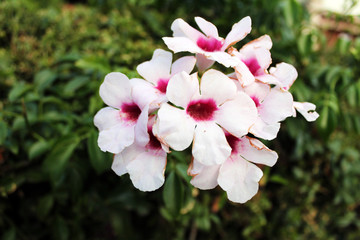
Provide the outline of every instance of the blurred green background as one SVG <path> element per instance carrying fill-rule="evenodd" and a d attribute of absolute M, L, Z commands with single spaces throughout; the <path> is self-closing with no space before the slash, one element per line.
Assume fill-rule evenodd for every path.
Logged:
<path fill-rule="evenodd" d="M 341 34 L 321 29 L 312 24 L 306 5 L 295 0 L 197 0 L 84 0 L 80 1 L 60 0 L 1 0 L 0 5 L 0 238 L 4 240 L 21 239 L 283 239 L 360 239 L 360 38 L 350 31 Z M 133 187 L 128 176 L 118 177 L 110 169 L 112 156 L 99 150 L 96 143 L 97 131 L 92 122 L 94 114 L 104 106 L 97 92 L 106 73 L 120 71 L 131 77 L 137 76 L 136 65 L 150 59 L 155 48 L 167 49 L 160 37 L 172 35 L 170 27 L 173 20 L 180 17 L 195 26 L 193 16 L 201 16 L 217 25 L 221 36 L 226 36 L 233 24 L 248 15 L 252 16 L 253 30 L 237 47 L 264 34 L 269 34 L 274 43 L 272 51 L 273 63 L 288 62 L 297 68 L 299 77 L 291 90 L 296 101 L 309 101 L 316 104 L 320 117 L 315 123 L 309 123 L 302 117 L 288 119 L 283 123 L 277 139 L 266 144 L 279 153 L 278 163 L 272 168 L 265 167 L 258 194 L 246 204 L 235 204 L 228 201 L 225 193 L 219 188 L 208 191 L 199 191 L 191 187 L 186 171 L 190 158 L 189 152 L 173 153 L 168 157 L 165 186 L 155 192 L 143 193 Z M 326 14 L 327 18 L 339 23 L 357 24 L 356 18 L 337 14 Z M 335 41 L 329 42 L 329 32 L 332 37 Z"/>

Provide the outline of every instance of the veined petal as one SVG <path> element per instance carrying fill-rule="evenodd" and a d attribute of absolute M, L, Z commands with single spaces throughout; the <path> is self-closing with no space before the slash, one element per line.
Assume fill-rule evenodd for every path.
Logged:
<path fill-rule="evenodd" d="M 319 116 L 319 115 L 315 110 L 316 108 L 315 104 L 307 102 L 294 102 L 293 104 L 295 109 L 304 116 L 305 119 L 310 122 L 315 121 Z"/>
<path fill-rule="evenodd" d="M 225 42 L 222 48 L 224 50 L 226 49 L 230 46 L 235 44 L 239 41 L 243 39 L 251 30 L 251 18 L 248 16 L 242 19 L 237 23 L 232 26 L 232 29 L 226 37 L 225 40 Z"/>
<path fill-rule="evenodd" d="M 278 154 L 274 151 L 273 151 L 266 147 L 263 143 L 258 140 L 254 138 L 246 137 L 242 137 L 244 138 L 241 138 L 238 145 L 237 144 L 238 150 L 238 154 L 240 155 L 247 160 L 251 162 L 259 164 L 263 164 L 271 167 L 276 163 L 278 156 Z"/>
<path fill-rule="evenodd" d="M 164 103 L 160 108 L 158 112 L 158 117 L 153 127 L 153 131 L 154 135 L 158 138 L 160 142 L 165 144 L 177 151 L 181 151 L 189 147 L 192 141 L 194 136 L 195 122 L 192 118 L 185 113 L 185 110 L 183 110 L 173 107 L 166 103 Z"/>
<path fill-rule="evenodd" d="M 240 61 L 238 58 L 234 57 L 229 54 L 225 52 L 217 51 L 213 52 L 203 52 L 203 54 L 209 58 L 209 59 L 214 60 L 223 65 L 226 67 L 233 67 L 237 66 L 240 62 Z M 199 53 L 201 53 L 200 51 Z"/>
<path fill-rule="evenodd" d="M 174 21 L 171 26 L 171 30 L 173 31 L 173 36 L 176 37 L 185 37 L 190 39 L 194 42 L 196 42 L 198 38 L 204 36 L 203 34 L 194 28 L 192 27 L 182 19 L 180 18 L 179 18 L 175 20 Z"/>
<path fill-rule="evenodd" d="M 250 128 L 249 132 L 256 136 L 257 137 L 267 140 L 271 140 L 275 139 L 279 131 L 280 127 L 280 123 L 276 122 L 278 123 L 269 124 L 265 123 L 259 116 L 258 118 L 254 125 Z"/>
<path fill-rule="evenodd" d="M 143 148 L 135 144 L 133 144 L 130 146 L 125 148 L 121 153 L 117 154 L 115 154 L 111 168 L 118 176 L 120 176 L 127 173 L 128 172 L 126 168 L 128 164 L 136 158 L 142 150 Z"/>
<path fill-rule="evenodd" d="M 137 72 L 146 80 L 150 82 L 155 85 L 156 85 L 159 79 L 165 79 L 170 77 L 170 71 L 172 60 L 172 53 L 161 49 L 156 49 L 154 52 L 151 60 L 143 63 L 137 66 Z"/>
<path fill-rule="evenodd" d="M 204 19 L 200 17 L 195 17 L 195 21 L 203 33 L 210 37 L 214 37 L 217 38 L 218 36 L 218 31 L 215 25 L 210 22 L 209 22 Z"/>
<path fill-rule="evenodd" d="M 135 187 L 142 191 L 153 191 L 159 188 L 163 185 L 165 179 L 164 174 L 166 163 L 166 152 L 162 151 L 161 149 L 156 151 L 152 150 L 147 150 L 143 149 L 143 151 L 139 154 L 138 154 L 136 158 L 128 164 L 126 168 Z"/>
<path fill-rule="evenodd" d="M 204 51 L 200 48 L 197 45 L 197 44 L 188 38 L 184 37 L 163 37 L 163 40 L 169 49 L 173 51 L 174 53 L 183 52 L 200 53 L 204 53 Z"/>
<path fill-rule="evenodd" d="M 201 95 L 204 98 L 210 98 L 214 99 L 217 105 L 220 105 L 226 101 L 235 97 L 237 89 L 235 83 L 226 76 L 226 75 L 219 71 L 212 69 L 211 69 L 206 72 L 202 76 L 200 85 Z"/>
<path fill-rule="evenodd" d="M 257 110 L 255 104 L 251 98 L 243 92 L 239 92 L 234 99 L 226 102 L 220 106 L 218 111 L 216 112 L 215 121 L 216 122 L 230 133 L 235 136 L 239 138 L 247 134 L 249 129 L 255 122 L 257 118 Z"/>
<path fill-rule="evenodd" d="M 110 107 L 106 107 L 101 109 L 96 113 L 96 114 L 94 118 L 94 124 L 99 130 L 100 131 L 104 131 L 102 130 L 108 129 L 116 125 L 117 124 L 121 123 L 121 120 L 119 115 L 120 111 Z"/>
<path fill-rule="evenodd" d="M 270 92 L 264 100 L 260 107 L 258 107 L 259 114 L 263 121 L 269 124 L 274 124 L 274 123 L 282 121 L 288 117 L 293 116 L 293 98 L 290 92 L 279 90 L 281 89 L 272 88 Z"/>
<path fill-rule="evenodd" d="M 296 70 L 292 65 L 285 63 L 279 63 L 281 64 L 277 64 L 275 68 L 270 68 L 270 74 L 274 76 L 280 83 L 281 85 L 279 86 L 286 90 L 288 90 L 292 85 L 296 79 L 298 75 L 297 71 Z"/>
<path fill-rule="evenodd" d="M 192 153 L 195 161 L 197 161 L 202 164 L 207 166 L 212 165 L 221 164 L 230 156 L 231 152 L 231 148 L 226 140 L 224 132 L 218 125 L 213 122 L 202 122 L 197 124 L 195 131 Z"/>
<path fill-rule="evenodd" d="M 203 165 L 195 160 L 193 160 L 191 168 L 189 172 L 189 174 L 193 176 L 193 177 L 190 182 L 194 187 L 204 190 L 212 189 L 216 187 L 218 185 L 217 180 L 219 174 L 219 170 L 221 165 L 215 165 L 209 166 Z M 193 173 L 192 169 L 201 169 L 201 171 L 194 171 Z M 197 165 L 202 165 L 200 166 L 195 166 Z"/>
<path fill-rule="evenodd" d="M 194 74 L 190 75 L 184 72 L 182 72 L 175 75 L 170 79 L 168 84 L 167 89 L 166 95 L 169 101 L 178 106 L 185 108 L 194 96 L 198 96 L 199 94 L 199 84 L 197 76 L 197 74 Z"/>
<path fill-rule="evenodd" d="M 104 81 L 101 85 L 99 91 L 100 96 L 105 103 L 109 106 L 116 108 L 120 108 L 121 104 L 125 102 L 131 101 L 131 87 L 130 82 L 127 76 L 121 73 L 117 72 L 113 72 L 106 75 Z"/>
<path fill-rule="evenodd" d="M 130 146 L 134 141 L 134 125 L 129 125 L 122 123 L 120 123 L 108 129 L 101 131 L 100 131 L 98 139 L 98 144 L 100 148 L 103 151 L 107 151 L 116 154 L 121 152 L 126 147 Z"/>
<path fill-rule="evenodd" d="M 189 74 L 190 74 L 194 67 L 196 62 L 196 58 L 193 56 L 186 56 L 180 58 L 173 63 L 171 69 L 171 74 L 172 76 L 183 71 Z"/>
<path fill-rule="evenodd" d="M 219 171 L 218 183 L 222 189 L 227 192 L 228 199 L 234 202 L 240 203 L 244 203 L 252 198 L 257 192 L 259 187 L 258 183 L 263 175 L 262 171 L 255 165 L 245 160 L 240 157 L 234 158 L 236 159 L 231 158 L 226 161 L 221 167 Z"/>

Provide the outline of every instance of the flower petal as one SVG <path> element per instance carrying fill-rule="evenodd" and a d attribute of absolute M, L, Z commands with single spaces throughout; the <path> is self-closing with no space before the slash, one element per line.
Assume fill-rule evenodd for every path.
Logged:
<path fill-rule="evenodd" d="M 274 88 L 272 88 L 270 92 L 264 100 L 262 104 L 258 108 L 259 114 L 263 121 L 269 124 L 274 124 L 274 123 L 282 121 L 288 117 L 293 115 L 293 97 L 289 92 Z"/>
<path fill-rule="evenodd" d="M 219 174 L 219 170 L 221 165 L 217 165 L 207 166 L 203 165 L 195 160 L 194 160 L 191 167 L 192 168 L 189 172 L 189 174 L 193 176 L 193 177 L 190 182 L 194 187 L 204 190 L 212 189 L 216 187 L 218 185 L 217 180 Z M 201 169 L 201 170 L 197 172 L 193 172 L 192 169 Z M 202 165 L 200 166 L 195 166 L 197 165 Z"/>
<path fill-rule="evenodd" d="M 255 77 L 253 75 L 250 71 L 248 67 L 241 61 L 240 62 L 237 66 L 234 67 L 236 75 L 236 76 L 239 80 L 242 86 L 247 86 L 251 84 L 255 81 Z"/>
<path fill-rule="evenodd" d="M 270 92 L 271 89 L 269 85 L 259 82 L 254 82 L 254 83 L 249 85 L 244 88 L 244 91 L 254 100 L 258 101 L 259 104 L 261 104 Z"/>
<path fill-rule="evenodd" d="M 231 79 L 221 72 L 213 69 L 210 69 L 203 74 L 200 85 L 201 95 L 204 98 L 210 98 L 214 99 L 217 105 L 220 105 L 226 101 L 234 98 L 236 94 L 237 88 L 235 84 Z"/>
<path fill-rule="evenodd" d="M 203 34 L 194 28 L 192 27 L 182 19 L 180 18 L 179 18 L 175 20 L 174 21 L 171 26 L 171 30 L 173 31 L 173 36 L 176 37 L 186 37 L 190 39 L 194 42 L 196 42 L 198 38 L 204 36 Z"/>
<path fill-rule="evenodd" d="M 137 72 L 146 80 L 150 82 L 155 85 L 156 85 L 159 79 L 168 79 L 170 76 L 170 71 L 172 60 L 172 53 L 161 49 L 156 49 L 154 52 L 151 60 L 143 63 L 137 66 Z"/>
<path fill-rule="evenodd" d="M 254 102 L 249 96 L 242 92 L 238 92 L 238 93 L 234 99 L 226 102 L 220 106 L 218 111 L 216 112 L 215 121 L 230 133 L 235 136 L 239 138 L 247 134 L 249 129 L 255 122 L 257 118 L 257 110 Z"/>
<path fill-rule="evenodd" d="M 280 127 L 280 123 L 267 124 L 259 117 L 255 123 L 250 129 L 249 132 L 256 136 L 257 137 L 267 140 L 271 140 L 275 139 L 279 131 Z"/>
<path fill-rule="evenodd" d="M 163 40 L 169 49 L 173 51 L 174 53 L 183 52 L 200 53 L 204 53 L 204 51 L 196 45 L 196 43 L 192 41 L 188 38 L 184 37 L 163 37 Z"/>
<path fill-rule="evenodd" d="M 166 103 L 164 103 L 160 108 L 158 112 L 158 117 L 153 127 L 153 131 L 154 135 L 158 138 L 160 142 L 171 147 L 172 148 L 177 151 L 181 151 L 189 147 L 192 141 L 194 136 L 195 122 L 192 118 L 185 113 L 185 111 L 174 107 Z"/>
<path fill-rule="evenodd" d="M 234 57 L 227 53 L 225 52 L 218 51 L 214 52 L 203 52 L 203 54 L 207 57 L 212 60 L 214 60 L 223 65 L 226 67 L 233 67 L 237 66 L 240 62 L 240 61 L 238 58 Z M 197 52 L 200 53 L 202 52 Z"/>
<path fill-rule="evenodd" d="M 218 125 L 213 122 L 201 122 L 196 125 L 192 153 L 195 161 L 207 166 L 212 165 L 220 164 L 224 162 L 230 156 L 231 152 L 231 148 L 226 140 L 224 132 Z"/>
<path fill-rule="evenodd" d="M 215 61 L 208 58 L 203 54 L 196 54 L 196 64 L 198 68 L 199 73 L 200 72 L 203 72 L 210 67 L 215 63 Z"/>
<path fill-rule="evenodd" d="M 209 22 L 204 19 L 200 17 L 195 17 L 195 21 L 203 33 L 205 33 L 208 37 L 212 37 L 217 38 L 218 36 L 218 31 L 215 25 L 210 22 Z"/>
<path fill-rule="evenodd" d="M 98 139 L 98 144 L 101 150 L 105 152 L 106 151 L 116 154 L 121 152 L 124 148 L 130 146 L 134 141 L 134 125 L 129 125 L 131 126 L 121 123 L 102 131 L 100 131 Z"/>
<path fill-rule="evenodd" d="M 119 123 L 121 123 L 121 120 L 119 115 L 120 111 L 110 107 L 106 107 L 99 110 L 94 117 L 94 124 L 99 130 L 100 131 L 104 131 L 102 130 L 108 129 L 114 126 Z"/>
<path fill-rule="evenodd" d="M 275 68 L 270 68 L 270 74 L 274 76 L 281 84 L 280 87 L 281 87 L 286 90 L 288 90 L 292 85 L 296 79 L 298 75 L 297 71 L 296 70 L 292 65 L 285 63 L 278 63 Z"/>
<path fill-rule="evenodd" d="M 266 147 L 263 143 L 258 140 L 254 138 L 246 137 L 244 137 L 240 139 L 239 144 L 235 147 L 238 147 L 238 152 L 242 157 L 251 162 L 259 164 L 263 164 L 272 167 L 276 163 L 278 156 L 278 154 L 274 151 L 273 151 Z"/>
<path fill-rule="evenodd" d="M 183 71 L 189 74 L 191 73 L 191 72 L 194 68 L 196 62 L 196 58 L 193 56 L 186 56 L 180 58 L 173 63 L 171 69 L 171 74 L 172 76 Z"/>
<path fill-rule="evenodd" d="M 251 30 L 251 18 L 248 16 L 242 19 L 237 23 L 232 26 L 232 29 L 226 37 L 225 40 L 225 42 L 222 48 L 224 50 L 226 49 L 230 46 L 235 44 L 239 41 L 243 39 Z"/>
<path fill-rule="evenodd" d="M 164 94 L 160 94 L 158 90 L 150 83 L 141 79 L 135 78 L 130 80 L 130 82 L 132 86 L 132 95 L 133 101 L 137 104 L 140 109 L 143 109 L 144 107 L 149 105 L 151 110 L 154 110 L 155 108 L 159 108 L 161 103 L 161 96 Z"/>
<path fill-rule="evenodd" d="M 128 172 L 126 168 L 128 164 L 136 158 L 142 150 L 143 148 L 135 144 L 133 144 L 130 146 L 125 148 L 121 153 L 117 154 L 114 155 L 114 159 L 111 168 L 118 176 L 120 176 L 127 173 Z"/>
<path fill-rule="evenodd" d="M 256 75 L 261 75 L 266 73 L 266 69 L 269 67 L 272 62 L 270 50 L 272 46 L 272 42 L 270 37 L 268 35 L 264 35 L 259 38 L 252 41 L 244 45 L 240 50 L 240 52 L 244 58 L 244 59 L 255 58 L 260 67 Z"/>
<path fill-rule="evenodd" d="M 315 121 L 319 116 L 319 114 L 315 111 L 316 107 L 315 104 L 307 102 L 294 102 L 294 104 L 293 104 L 295 109 L 304 116 L 305 119 L 310 122 Z"/>
<path fill-rule="evenodd" d="M 141 113 L 136 123 L 134 131 L 135 131 L 135 139 L 136 143 L 142 146 L 145 146 L 149 141 L 148 126 L 148 113 L 149 107 L 148 105 L 143 108 Z"/>
<path fill-rule="evenodd" d="M 188 104 L 194 96 L 198 96 L 199 94 L 199 84 L 197 76 L 197 73 L 190 75 L 184 72 L 182 72 L 173 76 L 169 81 L 167 88 L 166 95 L 169 101 L 176 105 L 181 107 L 186 108 Z"/>
<path fill-rule="evenodd" d="M 258 184 L 263 174 L 261 170 L 255 165 L 245 160 L 240 157 L 234 159 L 232 158 L 227 160 L 221 167 L 219 171 L 218 183 L 222 189 L 227 192 L 228 199 L 234 202 L 240 203 L 244 203 L 253 197 L 257 193 L 259 185 Z"/>
<path fill-rule="evenodd" d="M 165 179 L 164 174 L 166 163 L 166 152 L 159 150 L 156 151 L 152 150 L 144 150 L 136 157 L 136 159 L 128 164 L 126 168 L 129 174 L 133 184 L 135 187 L 142 191 L 153 191 L 159 188 L 163 185 Z"/>
<path fill-rule="evenodd" d="M 121 73 L 117 72 L 113 72 L 106 75 L 104 81 L 101 85 L 99 91 L 100 96 L 105 103 L 109 106 L 116 108 L 120 108 L 121 104 L 125 102 L 131 101 L 131 87 L 130 82 L 127 76 Z"/>

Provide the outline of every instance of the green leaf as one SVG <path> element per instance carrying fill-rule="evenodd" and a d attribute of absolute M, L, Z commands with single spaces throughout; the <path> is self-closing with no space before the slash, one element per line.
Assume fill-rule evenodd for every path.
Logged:
<path fill-rule="evenodd" d="M 16 238 L 16 230 L 14 226 L 12 226 L 12 227 L 4 232 L 1 238 L 3 240 L 15 240 Z"/>
<path fill-rule="evenodd" d="M 47 156 L 44 161 L 42 166 L 44 171 L 45 172 L 50 175 L 50 178 L 54 181 L 59 177 L 64 170 L 67 164 L 68 160 L 69 160 L 78 144 L 79 144 L 80 140 L 77 135 L 72 135 L 61 138 L 56 144 L 55 144 L 52 150 Z"/>
<path fill-rule="evenodd" d="M 19 83 L 18 83 L 13 87 L 9 93 L 8 98 L 10 101 L 14 101 L 18 99 L 23 96 L 26 92 L 32 89 L 33 88 L 29 85 L 24 83 L 25 82 L 21 82 Z"/>
<path fill-rule="evenodd" d="M 52 208 L 53 207 L 54 199 L 52 195 L 47 195 L 39 199 L 38 205 L 37 208 L 37 213 L 40 218 L 43 218 L 47 216 Z"/>
<path fill-rule="evenodd" d="M 190 177 L 187 173 L 188 165 L 187 165 L 183 163 L 177 163 L 175 169 L 176 167 L 176 171 L 178 175 L 182 177 L 185 181 L 189 182 L 191 179 L 191 175 Z"/>
<path fill-rule="evenodd" d="M 53 83 L 57 76 L 57 74 L 48 68 L 37 73 L 34 77 L 34 82 L 37 87 L 35 88 L 40 92 L 41 92 L 46 89 Z"/>
<path fill-rule="evenodd" d="M 31 160 L 40 156 L 46 152 L 50 147 L 50 145 L 48 141 L 41 140 L 35 143 L 30 147 L 28 155 L 30 160 Z"/>
<path fill-rule="evenodd" d="M 80 77 L 76 77 L 65 85 L 64 92 L 65 95 L 73 95 L 77 90 L 85 85 L 89 82 L 89 77 L 87 76 L 78 76 Z"/>
<path fill-rule="evenodd" d="M 90 160 L 90 162 L 95 171 L 99 174 L 103 173 L 106 170 L 110 169 L 111 163 L 111 154 L 105 153 L 101 151 L 97 144 L 97 139 L 98 135 L 95 131 L 91 131 L 89 138 L 87 140 L 87 148 Z"/>
<path fill-rule="evenodd" d="M 7 126 L 5 122 L 2 121 L 4 120 L 0 120 L 0 145 L 2 145 L 4 143 L 7 136 L 7 132 L 8 130 Z"/>
<path fill-rule="evenodd" d="M 168 176 L 166 180 L 163 192 L 163 199 L 166 207 L 172 215 L 176 216 L 178 215 L 183 204 L 184 189 L 180 179 L 175 173 L 173 170 Z"/>

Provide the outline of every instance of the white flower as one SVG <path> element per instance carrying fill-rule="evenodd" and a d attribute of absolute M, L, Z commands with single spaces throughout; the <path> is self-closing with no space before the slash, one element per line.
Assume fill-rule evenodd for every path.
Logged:
<path fill-rule="evenodd" d="M 257 116 L 257 111 L 254 102 L 244 92 L 238 92 L 235 83 L 222 73 L 215 70 L 209 70 L 202 75 L 200 89 L 197 74 L 189 75 L 184 72 L 178 74 L 171 78 L 169 82 L 166 95 L 169 101 L 176 106 L 183 108 L 181 109 L 165 103 L 161 106 L 158 112 L 158 117 L 154 126 L 154 134 L 158 137 L 161 142 L 168 145 L 175 150 L 181 151 L 187 148 L 193 142 L 192 154 L 200 162 L 205 165 L 219 164 L 225 161 L 231 153 L 231 149 L 225 138 L 222 127 L 235 136 L 241 137 L 247 134 L 248 130 L 255 121 Z"/>
<path fill-rule="evenodd" d="M 273 166 L 276 162 L 278 157 L 277 153 L 269 149 L 263 144 L 259 140 L 247 137 L 238 138 L 226 133 L 226 137 L 232 149 L 230 157 L 222 164 L 210 166 L 202 165 L 195 157 L 192 164 L 189 169 L 189 174 L 193 176 L 191 184 L 200 189 L 212 189 L 218 185 L 227 192 L 229 200 L 239 203 L 244 203 L 253 197 L 257 192 L 259 187 L 258 183 L 263 175 L 261 169 L 254 164 L 263 164 L 269 166 Z"/>
<path fill-rule="evenodd" d="M 94 116 L 94 124 L 99 130 L 98 144 L 101 150 L 110 152 L 115 154 L 121 152 L 126 147 L 130 146 L 136 140 L 139 142 L 144 142 L 148 141 L 146 125 L 148 120 L 148 103 L 146 103 L 140 98 L 132 97 L 132 89 L 140 86 L 146 81 L 130 80 L 123 74 L 114 72 L 107 74 L 104 81 L 100 87 L 100 96 L 105 103 L 109 106 L 102 109 Z"/>
<path fill-rule="evenodd" d="M 163 39 L 168 48 L 175 52 L 175 53 L 185 51 L 197 54 L 197 64 L 200 70 L 203 71 L 212 65 L 215 60 L 227 67 L 238 65 L 240 61 L 234 57 L 225 52 L 226 49 L 244 38 L 251 30 L 251 21 L 250 17 L 245 17 L 237 23 L 233 25 L 232 29 L 226 37 L 225 39 L 219 37 L 216 26 L 200 17 L 195 17 L 195 21 L 203 33 L 197 30 L 192 27 L 182 19 L 177 19 L 173 22 L 171 27 L 174 37 L 164 37 Z"/>

